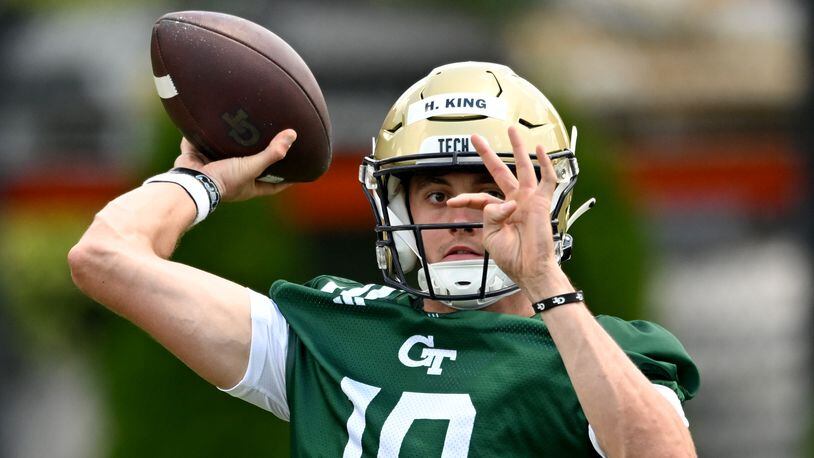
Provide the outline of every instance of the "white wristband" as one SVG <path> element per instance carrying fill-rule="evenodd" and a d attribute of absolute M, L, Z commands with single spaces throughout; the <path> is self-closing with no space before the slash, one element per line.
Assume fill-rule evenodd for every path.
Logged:
<path fill-rule="evenodd" d="M 173 169 L 173 170 L 148 178 L 143 184 L 162 182 L 174 183 L 182 187 L 192 199 L 196 206 L 197 212 L 193 225 L 197 224 L 205 219 L 216 207 L 219 202 L 220 195 L 219 191 L 210 178 L 200 172 L 190 173 L 195 172 L 188 169 Z"/>

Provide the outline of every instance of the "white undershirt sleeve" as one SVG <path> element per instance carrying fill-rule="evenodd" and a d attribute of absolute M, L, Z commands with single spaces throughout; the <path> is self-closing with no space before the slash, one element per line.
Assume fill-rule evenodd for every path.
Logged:
<path fill-rule="evenodd" d="M 689 427 L 689 423 L 686 417 L 679 399 L 675 392 L 671 389 L 663 385 L 653 384 L 653 386 L 659 394 L 661 394 L 671 405 L 682 420 L 685 426 Z M 600 445 L 593 429 L 589 423 L 589 438 L 594 448 L 602 458 L 606 458 L 606 456 Z"/>
<path fill-rule="evenodd" d="M 248 365 L 242 380 L 232 388 L 220 390 L 269 411 L 282 420 L 289 421 L 290 414 L 287 402 L 285 371 L 289 332 L 288 324 L 276 305 L 269 297 L 247 289 L 250 295 L 252 330 L 251 345 Z"/>

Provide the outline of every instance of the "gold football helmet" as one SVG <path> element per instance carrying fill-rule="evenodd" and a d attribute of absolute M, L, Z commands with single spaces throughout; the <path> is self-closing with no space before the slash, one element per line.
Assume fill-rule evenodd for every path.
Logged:
<path fill-rule="evenodd" d="M 513 169 L 514 159 L 507 132 L 508 126 L 519 125 L 524 144 L 531 149 L 540 144 L 553 161 L 558 181 L 552 200 L 551 218 L 558 260 L 563 261 L 570 257 L 572 239 L 567 233 L 570 224 L 593 204 L 593 198 L 573 215 L 569 214 L 572 193 L 579 171 L 574 153 L 576 136 L 575 128 L 570 137 L 560 117 L 550 102 L 538 89 L 504 65 L 476 62 L 464 62 L 445 65 L 434 69 L 405 92 L 390 109 L 374 142 L 372 154 L 364 159 L 358 176 L 376 218 L 376 255 L 385 283 L 422 297 L 438 300 L 460 309 L 479 309 L 517 290 L 515 283 L 495 265 L 486 252 L 483 260 L 462 260 L 429 264 L 424 255 L 422 230 L 481 228 L 483 223 L 415 224 L 411 219 L 403 183 L 406 175 L 417 173 L 476 170 L 485 168 L 470 141 L 471 134 L 483 136 L 502 160 Z M 417 266 L 421 265 L 413 281 L 406 276 Z"/>

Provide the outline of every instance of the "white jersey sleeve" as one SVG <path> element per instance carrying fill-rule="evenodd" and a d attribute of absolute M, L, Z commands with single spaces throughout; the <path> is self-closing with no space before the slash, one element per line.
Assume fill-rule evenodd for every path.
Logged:
<path fill-rule="evenodd" d="M 248 289 L 250 295 L 252 330 L 251 345 L 248 365 L 242 380 L 232 388 L 220 390 L 269 411 L 282 420 L 289 421 L 290 415 L 286 394 L 285 370 L 288 345 L 289 329 L 288 324 L 276 305 L 270 298 Z"/>

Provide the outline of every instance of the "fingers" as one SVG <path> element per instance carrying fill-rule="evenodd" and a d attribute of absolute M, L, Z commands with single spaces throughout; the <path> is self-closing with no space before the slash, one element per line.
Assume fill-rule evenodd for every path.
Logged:
<path fill-rule="evenodd" d="M 259 181 L 255 181 L 255 186 L 256 196 L 266 196 L 276 194 L 292 185 L 294 183 L 271 183 Z"/>
<path fill-rule="evenodd" d="M 536 153 L 541 172 L 541 179 L 540 183 L 537 187 L 538 191 L 550 194 L 557 185 L 557 179 L 553 164 L 550 158 L 546 153 L 543 146 L 539 145 L 536 148 Z"/>
<path fill-rule="evenodd" d="M 517 204 L 516 201 L 511 200 L 499 204 L 495 203 L 489 204 L 484 207 L 484 227 L 501 224 L 511 216 L 517 208 Z"/>
<path fill-rule="evenodd" d="M 504 194 L 508 195 L 518 187 L 518 181 L 506 165 L 489 146 L 485 139 L 478 135 L 472 135 L 471 140 L 483 162 L 495 182 Z"/>
<path fill-rule="evenodd" d="M 463 193 L 447 200 L 447 206 L 455 208 L 469 208 L 481 210 L 486 206 L 490 204 L 499 204 L 504 201 L 492 195 L 485 193 Z"/>
<path fill-rule="evenodd" d="M 523 142 L 517 129 L 514 125 L 508 128 L 509 137 L 512 147 L 516 168 L 517 177 L 520 186 L 530 187 L 532 188 L 537 185 L 537 179 L 531 159 L 525 149 Z"/>
<path fill-rule="evenodd" d="M 287 129 L 278 133 L 264 150 L 254 155 L 246 157 L 247 164 L 253 174 L 256 176 L 263 172 L 269 166 L 283 159 L 291 146 L 296 139 L 296 132 L 292 129 Z"/>

